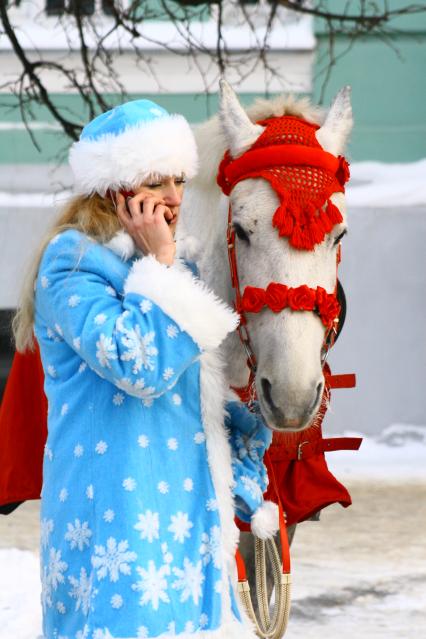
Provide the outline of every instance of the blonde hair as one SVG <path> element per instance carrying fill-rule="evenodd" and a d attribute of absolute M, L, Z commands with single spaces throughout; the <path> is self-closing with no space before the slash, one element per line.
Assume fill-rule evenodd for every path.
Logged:
<path fill-rule="evenodd" d="M 56 235 L 66 230 L 71 229 L 80 231 L 97 241 L 104 243 L 110 240 L 117 231 L 121 229 L 121 225 L 116 214 L 114 204 L 111 199 L 94 194 L 90 196 L 75 196 L 68 202 L 60 216 L 49 230 L 37 250 L 32 261 L 21 291 L 19 305 L 12 322 L 12 330 L 17 351 L 23 352 L 28 349 L 34 350 L 34 336 L 33 332 L 34 316 L 34 288 L 42 256 L 47 245 Z"/>

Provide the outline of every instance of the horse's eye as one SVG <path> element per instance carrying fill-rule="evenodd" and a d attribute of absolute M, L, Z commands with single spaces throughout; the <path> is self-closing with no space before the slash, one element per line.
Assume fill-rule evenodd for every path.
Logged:
<path fill-rule="evenodd" d="M 233 226 L 233 227 L 238 238 L 243 241 L 249 244 L 250 242 L 249 236 L 239 223 L 235 222 L 234 221 Z"/>
<path fill-rule="evenodd" d="M 344 229 L 335 239 L 333 243 L 333 247 L 334 246 L 338 245 L 341 240 L 347 233 L 347 229 Z"/>

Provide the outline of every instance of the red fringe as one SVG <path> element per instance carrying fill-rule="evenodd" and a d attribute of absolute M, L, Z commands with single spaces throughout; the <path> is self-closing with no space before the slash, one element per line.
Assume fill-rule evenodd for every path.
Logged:
<path fill-rule="evenodd" d="M 331 200 L 328 200 L 326 211 L 329 218 L 333 225 L 333 226 L 342 222 L 343 218 L 339 209 L 335 206 Z"/>

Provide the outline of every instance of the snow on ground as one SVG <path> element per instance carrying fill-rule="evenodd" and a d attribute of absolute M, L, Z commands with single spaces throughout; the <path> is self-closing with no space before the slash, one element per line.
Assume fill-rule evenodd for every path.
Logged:
<path fill-rule="evenodd" d="M 364 481 L 370 479 L 389 481 L 417 480 L 426 482 L 426 426 L 399 424 L 394 424 L 383 430 L 378 438 L 365 437 L 358 452 L 350 451 L 337 451 L 329 453 L 326 458 L 329 469 L 340 479 Z M 344 436 L 362 437 L 362 433 L 346 432 Z"/>
<path fill-rule="evenodd" d="M 426 636 L 426 427 L 396 424 L 384 430 L 378 438 L 365 437 L 359 452 L 348 451 L 334 452 L 327 455 L 329 467 L 347 486 L 353 498 L 353 506 L 344 510 L 337 504 L 322 511 L 320 522 L 306 522 L 298 527 L 292 549 L 293 597 L 291 617 L 286 639 L 416 639 Z M 0 518 L 0 639 L 36 639 L 41 632 L 39 569 L 37 552 L 38 520 L 38 502 L 26 503 L 10 516 Z"/>
<path fill-rule="evenodd" d="M 426 158 L 416 162 L 406 163 L 358 162 L 350 163 L 351 179 L 346 190 L 347 205 L 352 208 L 405 207 L 422 206 L 426 205 Z M 34 208 L 59 207 L 71 196 L 72 191 L 61 186 L 57 193 L 38 192 L 35 185 L 35 192 L 28 193 L 0 191 L 0 207 L 9 207 L 12 201 L 14 207 L 30 207 Z"/>
<path fill-rule="evenodd" d="M 398 163 L 388 164 L 377 162 L 364 162 L 354 163 L 350 165 L 351 177 L 346 193 L 348 207 L 358 207 L 362 208 L 369 207 L 422 206 L 426 204 L 426 159 L 411 163 Z"/>

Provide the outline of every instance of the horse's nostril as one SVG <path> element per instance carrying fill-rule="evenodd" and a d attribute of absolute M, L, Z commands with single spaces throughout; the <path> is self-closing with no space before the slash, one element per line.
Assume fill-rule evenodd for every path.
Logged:
<path fill-rule="evenodd" d="M 270 381 L 266 378 L 262 378 L 261 381 L 261 385 L 264 398 L 266 402 L 267 402 L 271 409 L 275 409 L 275 406 L 272 399 L 271 390 L 271 385 Z"/>

